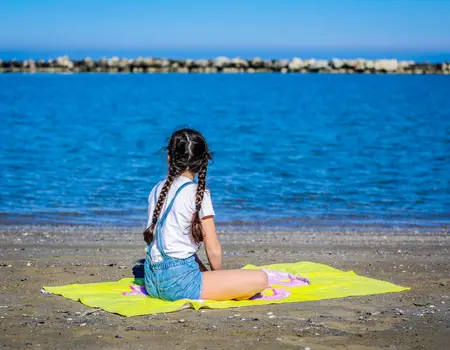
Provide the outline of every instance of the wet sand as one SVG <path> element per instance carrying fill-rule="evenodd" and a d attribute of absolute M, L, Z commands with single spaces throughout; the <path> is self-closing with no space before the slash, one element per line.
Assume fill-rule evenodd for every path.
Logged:
<path fill-rule="evenodd" d="M 1 227 L 0 276 L 1 289 L 0 304 L 0 344 L 3 348 L 22 349 L 242 349 L 273 349 L 448 349 L 450 340 L 450 234 L 446 229 L 436 232 L 418 232 L 413 230 L 372 232 L 358 232 L 341 230 L 330 232 L 308 230 L 292 233 L 255 232 L 222 234 L 226 268 L 237 268 L 249 263 L 259 265 L 280 262 L 311 261 L 328 264 L 339 269 L 352 270 L 361 275 L 381 279 L 413 288 L 407 292 L 311 302 L 204 311 L 184 310 L 176 313 L 127 318 L 84 306 L 80 303 L 40 292 L 42 286 L 111 281 L 131 276 L 134 263 L 143 257 L 144 249 L 139 228 L 44 226 L 40 227 Z"/>

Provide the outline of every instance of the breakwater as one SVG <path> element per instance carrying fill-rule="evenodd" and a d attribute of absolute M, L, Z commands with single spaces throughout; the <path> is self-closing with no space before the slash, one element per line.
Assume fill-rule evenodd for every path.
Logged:
<path fill-rule="evenodd" d="M 113 57 L 95 60 L 87 58 L 72 61 L 67 55 L 53 59 L 45 60 L 0 60 L 0 73 L 78 73 L 89 72 L 122 73 L 327 73 L 356 74 L 360 73 L 371 74 L 450 74 L 450 62 L 430 63 L 419 63 L 412 61 L 401 61 L 394 59 L 380 59 L 376 60 L 360 59 L 338 59 L 322 60 L 293 58 L 289 60 L 285 59 L 265 60 L 258 58 L 249 59 L 220 57 L 212 59 L 175 59 L 140 57 L 134 59 Z"/>

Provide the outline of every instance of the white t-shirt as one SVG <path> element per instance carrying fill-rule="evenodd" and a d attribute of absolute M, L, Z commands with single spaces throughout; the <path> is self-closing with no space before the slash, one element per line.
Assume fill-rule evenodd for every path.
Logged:
<path fill-rule="evenodd" d="M 162 228 L 161 233 L 164 237 L 162 246 L 166 254 L 171 257 L 180 259 L 184 259 L 194 255 L 202 245 L 194 243 L 190 234 L 190 227 L 193 215 L 195 211 L 195 201 L 197 188 L 197 184 L 190 184 L 183 188 L 178 194 Z M 175 178 L 168 193 L 162 210 L 160 216 L 164 213 L 179 187 L 188 182 L 192 182 L 189 178 L 182 176 Z M 215 214 L 212 204 L 210 192 L 206 189 L 203 199 L 200 214 L 201 219 L 208 216 L 214 216 Z M 149 196 L 148 201 L 148 213 L 149 217 L 147 227 L 151 224 L 153 216 L 153 211 L 155 207 L 155 191 L 157 187 L 157 196 L 158 198 L 164 184 L 164 180 L 154 187 Z M 151 253 L 152 262 L 160 262 L 162 258 L 157 246 L 155 236 L 155 243 L 152 248 Z"/>

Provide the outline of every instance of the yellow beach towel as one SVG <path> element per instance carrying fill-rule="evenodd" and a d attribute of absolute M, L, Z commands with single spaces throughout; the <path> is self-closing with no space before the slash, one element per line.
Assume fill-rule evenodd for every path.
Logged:
<path fill-rule="evenodd" d="M 126 278 L 115 282 L 107 282 L 87 284 L 74 284 L 56 287 L 43 287 L 50 293 L 61 295 L 66 298 L 78 301 L 88 306 L 98 308 L 125 316 L 132 316 L 172 312 L 190 307 L 197 310 L 201 308 L 228 308 L 246 306 L 308 301 L 387 293 L 404 291 L 410 289 L 387 282 L 370 278 L 359 276 L 352 271 L 345 272 L 326 265 L 309 262 L 300 262 L 296 263 L 276 264 L 258 267 L 249 264 L 243 269 L 255 269 L 264 268 L 269 270 L 286 272 L 295 275 L 302 275 L 310 280 L 312 284 L 305 286 L 289 286 L 289 280 L 281 281 L 276 285 L 272 285 L 258 298 L 251 300 L 235 301 L 189 300 L 185 299 L 172 302 L 163 301 L 146 295 L 143 279 Z"/>

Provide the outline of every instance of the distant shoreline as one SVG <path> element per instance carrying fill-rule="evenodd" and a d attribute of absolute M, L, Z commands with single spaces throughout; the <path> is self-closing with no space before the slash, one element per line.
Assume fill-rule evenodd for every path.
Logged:
<path fill-rule="evenodd" d="M 425 62 L 404 61 L 393 59 L 338 59 L 322 60 L 293 58 L 289 60 L 282 59 L 272 60 L 265 60 L 258 58 L 248 59 L 220 57 L 212 59 L 177 59 L 155 58 L 120 58 L 116 57 L 94 60 L 88 57 L 80 60 L 72 60 L 67 56 L 62 56 L 54 59 L 44 60 L 0 60 L 0 73 L 319 73 L 344 74 L 450 74 L 450 62 L 431 63 Z"/>

